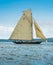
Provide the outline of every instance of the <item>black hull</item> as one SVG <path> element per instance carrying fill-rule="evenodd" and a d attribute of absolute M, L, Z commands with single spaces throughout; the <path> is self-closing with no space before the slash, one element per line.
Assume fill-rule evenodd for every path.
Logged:
<path fill-rule="evenodd" d="M 15 44 L 40 44 L 42 42 L 18 42 L 14 41 Z"/>

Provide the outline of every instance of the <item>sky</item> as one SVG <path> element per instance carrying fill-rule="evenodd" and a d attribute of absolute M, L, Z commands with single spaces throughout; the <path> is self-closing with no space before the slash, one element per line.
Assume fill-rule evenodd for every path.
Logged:
<path fill-rule="evenodd" d="M 49 38 L 53 37 L 53 0 L 0 0 L 0 39 L 9 39 L 10 36 L 17 23 L 22 15 L 24 10 L 31 9 L 32 10 L 32 14 L 35 20 L 36 20 L 40 27 L 42 31 L 47 38 Z"/>

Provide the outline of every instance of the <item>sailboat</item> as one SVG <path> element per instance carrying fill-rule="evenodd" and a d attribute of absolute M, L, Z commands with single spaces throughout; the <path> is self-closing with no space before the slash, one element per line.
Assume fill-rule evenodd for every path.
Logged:
<path fill-rule="evenodd" d="M 19 44 L 19 43 L 22 44 L 22 43 L 26 44 L 31 43 L 29 44 L 33 43 L 36 44 L 40 44 L 41 42 L 45 40 L 46 37 L 45 37 L 40 28 L 36 21 L 34 20 L 33 19 L 31 10 L 28 10 L 24 11 L 22 16 L 21 17 L 19 21 L 15 27 L 15 28 L 10 37 L 10 40 L 13 40 L 14 43 Z M 35 39 L 34 41 L 33 36 L 33 23 L 36 31 L 36 37 L 41 38 L 39 41 L 39 39 L 37 40 Z"/>

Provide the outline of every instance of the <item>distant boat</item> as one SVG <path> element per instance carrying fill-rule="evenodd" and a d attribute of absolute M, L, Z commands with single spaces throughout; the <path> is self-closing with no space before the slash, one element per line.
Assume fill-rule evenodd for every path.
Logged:
<path fill-rule="evenodd" d="M 10 37 L 10 40 L 15 40 L 12 42 L 19 44 L 19 43 L 22 44 L 22 43 L 26 44 L 31 43 L 29 44 L 33 43 L 36 44 L 40 44 L 41 42 L 45 40 L 46 37 L 45 37 L 40 28 L 36 21 L 34 20 L 33 19 L 31 10 L 28 10 L 24 11 L 24 12 L 16 26 Z M 35 27 L 36 33 L 36 37 L 42 38 L 40 39 L 42 40 L 37 39 L 39 40 L 33 40 L 33 24 Z"/>

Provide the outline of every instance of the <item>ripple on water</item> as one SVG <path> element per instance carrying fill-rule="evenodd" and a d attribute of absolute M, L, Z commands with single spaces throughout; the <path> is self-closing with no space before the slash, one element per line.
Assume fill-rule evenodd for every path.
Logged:
<path fill-rule="evenodd" d="M 11 60 L 9 61 L 14 60 L 12 57 L 7 58 L 9 57 L 5 57 L 6 60 Z"/>
<path fill-rule="evenodd" d="M 0 61 L 8 61 L 9 62 L 9 61 L 13 61 L 14 63 L 17 61 L 19 62 L 19 65 L 38 65 L 39 62 L 39 65 L 52 65 L 53 64 L 53 45 L 52 46 L 51 45 L 48 46 L 48 45 L 2 45 L 2 46 L 0 46 Z M 15 61 L 15 62 L 14 62 Z M 10 64 L 9 65 L 10 65 Z M 12 64 L 13 65 L 13 64 Z M 14 65 L 15 65 L 15 64 Z M 18 64 L 17 65 L 18 65 Z"/>
<path fill-rule="evenodd" d="M 11 53 L 8 55 L 12 56 L 16 56 L 16 54 Z"/>

